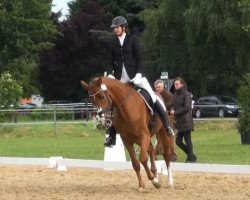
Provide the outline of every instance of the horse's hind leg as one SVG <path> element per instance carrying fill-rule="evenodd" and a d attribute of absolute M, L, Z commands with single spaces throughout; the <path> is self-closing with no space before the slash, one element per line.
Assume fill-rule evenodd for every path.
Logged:
<path fill-rule="evenodd" d="M 148 149 L 148 153 L 150 158 L 151 166 L 151 171 L 156 177 L 157 173 L 157 169 L 155 163 L 155 159 L 156 161 L 155 156 L 155 151 L 151 141 Z"/>
<path fill-rule="evenodd" d="M 137 159 L 136 157 L 136 153 L 134 148 L 132 144 L 125 144 L 126 149 L 127 149 L 130 156 L 133 168 L 136 173 L 138 179 L 139 185 L 138 191 L 139 189 L 139 191 L 143 191 L 144 187 L 145 189 L 145 184 L 142 178 L 140 171 L 140 163 Z"/>

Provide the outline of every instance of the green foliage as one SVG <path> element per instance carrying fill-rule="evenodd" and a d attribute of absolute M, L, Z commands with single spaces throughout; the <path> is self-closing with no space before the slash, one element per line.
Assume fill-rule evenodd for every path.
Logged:
<path fill-rule="evenodd" d="M 5 72 L 1 74 L 0 79 L 0 105 L 6 108 L 10 107 L 11 103 L 13 105 L 15 105 L 17 101 L 21 98 L 22 94 L 23 91 L 21 86 L 16 82 L 8 72 Z"/>
<path fill-rule="evenodd" d="M 77 12 L 81 9 L 83 5 L 86 1 L 87 0 L 77 0 L 73 1 L 70 1 L 68 4 L 69 8 L 69 12 L 71 17 L 77 14 Z"/>
<path fill-rule="evenodd" d="M 238 90 L 238 99 L 242 108 L 243 111 L 239 117 L 238 126 L 238 130 L 240 134 L 250 134 L 250 73 L 248 73 L 244 78 L 244 79 L 242 82 L 242 84 Z"/>
<path fill-rule="evenodd" d="M 94 77 L 104 73 L 107 62 L 106 56 L 107 50 L 107 41 L 102 37 L 110 34 L 105 30 L 109 30 L 110 23 L 112 18 L 107 13 L 100 5 L 93 1 L 87 1 L 73 16 L 70 16 L 68 20 L 62 22 L 58 27 L 59 34 L 57 35 L 57 39 L 55 42 L 55 47 L 52 49 L 43 53 L 40 58 L 40 74 L 39 78 L 42 85 L 42 94 L 46 100 L 59 99 L 68 99 L 78 101 L 84 97 L 84 90 L 82 89 L 79 81 L 83 80 L 87 81 Z"/>
<path fill-rule="evenodd" d="M 249 58 L 250 48 L 249 43 L 250 39 L 249 34 L 243 28 L 249 18 L 247 14 L 249 11 L 250 5 L 245 3 L 240 8 L 237 0 L 215 0 L 207 1 L 203 0 L 199 1 L 195 0 L 160 0 L 158 7 L 144 10 L 140 15 L 146 26 L 143 35 L 143 39 L 145 46 L 145 54 L 147 63 L 150 67 L 149 71 L 152 72 L 152 76 L 155 80 L 162 71 L 168 71 L 171 79 L 180 75 L 186 80 L 189 87 L 195 96 L 200 96 L 208 94 L 218 94 L 234 96 L 239 85 L 241 77 L 250 70 Z"/>
<path fill-rule="evenodd" d="M 209 93 L 235 95 L 241 78 L 249 69 L 249 51 L 250 49 L 248 43 L 249 39 L 246 34 L 242 29 L 241 17 L 241 13 L 238 7 L 237 1 L 233 0 L 223 0 L 201 1 L 191 0 L 189 8 L 184 13 L 186 23 L 185 27 L 186 33 L 186 40 L 190 54 L 189 77 L 197 85 L 203 85 L 202 90 L 196 92 L 202 95 Z"/>
<path fill-rule="evenodd" d="M 182 1 L 176 0 L 168 0 L 164 1 L 160 1 L 159 7 L 145 10 L 140 14 L 141 18 L 145 23 L 146 27 L 143 33 L 143 39 L 145 46 L 146 60 L 150 67 L 150 71 L 154 73 L 152 75 L 154 78 L 159 77 L 161 71 L 168 71 L 171 78 L 180 75 L 184 75 L 187 67 L 187 49 L 185 43 L 184 31 L 183 28 L 185 24 L 184 23 L 183 13 L 187 7 L 187 1 L 183 0 Z"/>
<path fill-rule="evenodd" d="M 240 0 L 239 3 L 239 7 L 242 13 L 242 18 L 243 28 L 246 32 L 250 32 L 250 8 L 249 10 L 250 6 L 250 0 Z"/>
<path fill-rule="evenodd" d="M 34 87 L 37 86 L 36 81 L 33 81 L 37 69 L 36 60 L 38 53 L 53 46 L 51 40 L 56 32 L 55 26 L 53 24 L 49 19 L 51 7 L 51 0 L 10 0 L 4 1 L 0 4 L 0 37 L 5 39 L 0 40 L 0 73 L 4 71 L 10 71 L 15 79 L 18 80 L 23 87 L 26 95 L 28 95 L 35 91 Z"/>

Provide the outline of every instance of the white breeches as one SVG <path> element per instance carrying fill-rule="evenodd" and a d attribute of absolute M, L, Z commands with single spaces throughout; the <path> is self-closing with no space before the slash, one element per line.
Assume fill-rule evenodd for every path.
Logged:
<path fill-rule="evenodd" d="M 147 77 L 142 77 L 141 79 L 141 83 L 139 84 L 137 84 L 137 86 L 142 88 L 146 90 L 148 92 L 152 99 L 153 103 L 154 103 L 158 100 L 161 104 L 165 111 L 166 111 L 166 108 L 164 103 L 160 97 L 156 95 L 149 83 L 147 79 L 145 78 Z"/>

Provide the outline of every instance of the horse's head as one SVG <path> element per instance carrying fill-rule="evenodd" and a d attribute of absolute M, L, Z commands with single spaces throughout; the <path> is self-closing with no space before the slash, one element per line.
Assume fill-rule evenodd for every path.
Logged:
<path fill-rule="evenodd" d="M 87 90 L 89 95 L 90 100 L 97 108 L 99 113 L 100 112 L 104 113 L 107 111 L 111 109 L 112 104 L 112 100 L 110 96 L 107 91 L 107 87 L 106 85 L 102 83 L 102 77 L 98 77 L 100 78 L 96 78 L 93 80 L 88 84 L 86 82 L 82 81 L 80 81 L 83 88 Z"/>

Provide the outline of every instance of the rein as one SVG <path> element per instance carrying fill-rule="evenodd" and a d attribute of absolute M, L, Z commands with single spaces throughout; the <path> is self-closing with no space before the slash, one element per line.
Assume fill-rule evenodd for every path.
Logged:
<path fill-rule="evenodd" d="M 89 94 L 89 97 L 94 97 L 94 101 L 95 100 L 95 96 L 101 92 L 102 90 L 101 88 L 99 91 L 94 94 Z"/>

